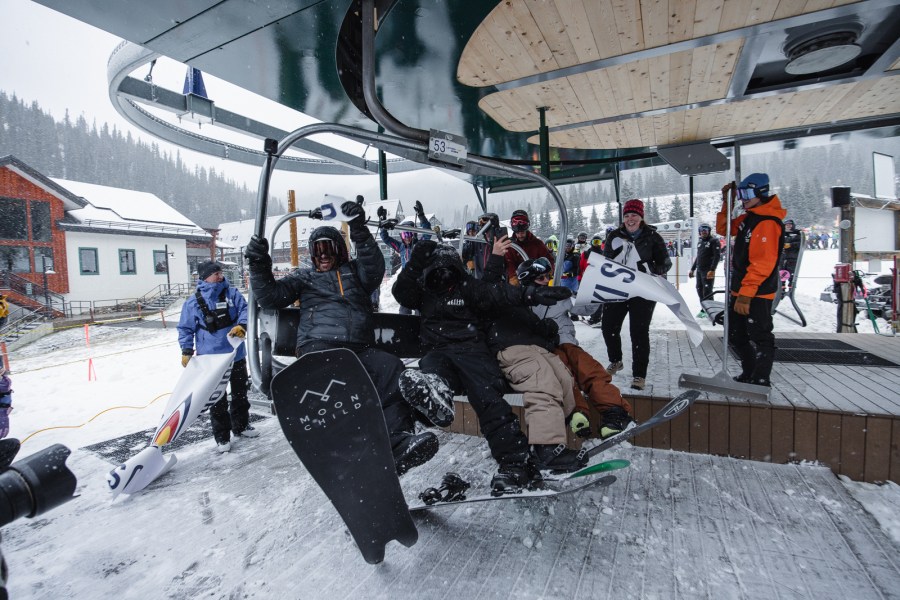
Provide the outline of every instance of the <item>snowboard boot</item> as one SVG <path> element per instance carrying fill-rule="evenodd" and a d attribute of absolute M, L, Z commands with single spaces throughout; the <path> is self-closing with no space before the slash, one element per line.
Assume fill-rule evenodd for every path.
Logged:
<path fill-rule="evenodd" d="M 634 419 L 620 406 L 614 406 L 607 409 L 602 413 L 599 431 L 601 439 L 605 440 L 626 430 L 635 425 Z"/>
<path fill-rule="evenodd" d="M 646 381 L 644 377 L 634 377 L 632 383 L 630 387 L 636 390 L 644 390 L 646 386 Z"/>
<path fill-rule="evenodd" d="M 586 457 L 581 457 L 578 451 L 566 447 L 565 444 L 536 444 L 532 446 L 531 455 L 534 463 L 537 468 L 541 470 L 548 470 L 554 473 L 571 473 L 579 470 L 587 465 Z"/>
<path fill-rule="evenodd" d="M 438 452 L 439 444 L 436 434 L 429 432 L 424 432 L 420 434 L 409 434 L 393 447 L 392 451 L 398 476 L 402 475 L 414 467 L 421 465 L 429 461 Z"/>
<path fill-rule="evenodd" d="M 259 436 L 260 432 L 254 429 L 251 425 L 247 425 L 243 430 L 239 431 L 233 431 L 232 434 L 236 437 L 254 438 Z"/>
<path fill-rule="evenodd" d="M 453 391 L 444 379 L 437 374 L 427 373 L 414 369 L 407 369 L 399 376 L 399 387 L 402 395 L 409 405 L 419 412 L 432 424 L 439 427 L 447 427 L 453 422 L 454 416 Z"/>
<path fill-rule="evenodd" d="M 217 442 L 216 450 L 220 453 L 228 453 L 231 449 L 231 445 L 230 441 L 226 441 L 222 442 Z"/>
<path fill-rule="evenodd" d="M 534 489 L 540 486 L 542 479 L 540 471 L 532 462 L 527 454 L 523 457 L 509 457 L 501 462 L 498 471 L 491 480 L 491 496 L 519 493 L 526 489 Z"/>

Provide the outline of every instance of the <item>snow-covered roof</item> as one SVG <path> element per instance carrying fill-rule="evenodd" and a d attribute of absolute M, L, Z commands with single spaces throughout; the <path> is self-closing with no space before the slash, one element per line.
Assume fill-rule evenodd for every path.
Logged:
<path fill-rule="evenodd" d="M 94 228 L 117 229 L 187 235 L 195 237 L 211 237 L 201 227 L 151 193 L 54 178 L 49 178 L 56 184 L 87 202 L 85 207 L 68 211 L 66 215 L 76 220 L 79 224 Z"/>

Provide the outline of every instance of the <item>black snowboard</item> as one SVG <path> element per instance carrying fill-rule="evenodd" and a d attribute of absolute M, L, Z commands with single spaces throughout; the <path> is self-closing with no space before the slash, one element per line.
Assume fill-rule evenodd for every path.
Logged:
<path fill-rule="evenodd" d="M 701 393 L 695 390 L 689 390 L 674 398 L 649 419 L 603 441 L 586 450 L 587 456 L 592 457 L 601 452 L 624 442 L 678 416 L 686 411 Z"/>
<path fill-rule="evenodd" d="M 301 462 L 326 494 L 344 521 L 366 561 L 375 565 L 384 559 L 385 545 L 394 538 L 407 547 L 416 544 L 418 534 L 410 515 L 399 482 L 380 401 L 371 379 L 355 354 L 350 350 L 339 349 L 308 353 L 277 374 L 272 381 L 272 397 L 282 430 Z"/>
<path fill-rule="evenodd" d="M 409 512 L 416 512 L 445 507 L 471 503 L 504 500 L 526 500 L 555 497 L 576 492 L 591 487 L 605 487 L 610 485 L 618 479 L 613 474 L 601 477 L 588 479 L 583 483 L 559 489 L 553 489 L 549 488 L 533 490 L 526 490 L 519 493 L 512 493 L 498 496 L 486 495 L 466 496 L 464 500 L 442 501 L 431 504 L 423 503 L 409 507 Z"/>

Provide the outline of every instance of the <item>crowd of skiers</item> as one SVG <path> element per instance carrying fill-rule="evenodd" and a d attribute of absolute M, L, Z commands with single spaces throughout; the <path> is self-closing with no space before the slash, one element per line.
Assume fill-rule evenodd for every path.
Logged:
<path fill-rule="evenodd" d="M 460 252 L 443 243 L 403 231 L 398 241 L 388 233 L 399 224 L 381 211 L 377 212 L 381 240 L 399 254 L 402 268 L 391 289 L 404 314 L 419 314 L 421 354 L 417 369 L 406 368 L 400 358 L 375 347 L 372 298 L 383 282 L 386 264 L 366 221 L 362 200 L 342 204 L 356 258 L 351 258 L 346 239 L 338 229 L 323 224 L 310 234 L 308 249 L 312 265 L 275 279 L 267 239 L 254 236 L 246 247 L 252 292 L 260 307 L 277 309 L 298 303 L 301 311 L 295 355 L 336 348 L 352 349 L 369 374 L 380 397 L 398 474 L 429 461 L 438 450 L 438 439 L 431 431 L 416 432 L 416 422 L 443 427 L 454 421 L 453 395 L 465 393 L 478 418 L 480 428 L 499 467 L 491 485 L 497 492 L 534 485 L 543 470 L 573 472 L 587 463 L 571 436 L 613 436 L 634 424 L 631 408 L 611 379 L 622 368 L 621 328 L 627 315 L 632 336 L 632 389 L 645 389 L 650 352 L 649 329 L 656 302 L 637 297 L 596 307 L 574 307 L 573 299 L 593 255 L 663 278 L 673 265 L 665 242 L 655 228 L 644 221 L 644 203 L 636 198 L 624 203 L 622 224 L 589 238 L 585 231 L 561 244 L 554 236 L 542 241 L 531 232 L 529 214 L 519 209 L 510 216 L 510 231 L 500 225 L 499 216 L 490 212 L 467 224 Z M 758 173 L 726 188 L 741 197 L 747 213 L 731 222 L 736 240 L 731 302 L 736 324 L 732 339 L 742 360 L 741 381 L 767 385 L 774 348 L 770 314 L 774 265 L 779 265 L 784 237 L 780 219 L 785 215 L 776 196 L 768 194 L 768 177 Z M 246 304 L 222 276 L 217 263 L 203 263 L 196 295 L 185 305 L 179 329 L 184 364 L 196 353 L 231 351 L 222 344 L 227 335 L 243 337 L 246 330 Z M 241 352 L 232 380 L 232 403 L 214 406 L 213 429 L 219 447 L 226 445 L 230 436 L 255 436 L 247 418 L 245 365 Z M 709 224 L 700 226 L 700 245 L 689 276 L 697 276 L 697 292 L 702 298 L 710 296 L 721 247 Z M 610 364 L 605 367 L 579 346 L 574 323 L 580 315 L 601 326 Z M 524 394 L 524 430 L 504 395 L 511 390 Z M 421 202 L 414 205 L 419 228 L 431 229 Z M 552 281 L 556 261 L 563 261 L 560 282 Z M 725 233 L 722 212 L 716 222 L 718 233 Z M 592 412 L 600 419 L 591 424 Z"/>

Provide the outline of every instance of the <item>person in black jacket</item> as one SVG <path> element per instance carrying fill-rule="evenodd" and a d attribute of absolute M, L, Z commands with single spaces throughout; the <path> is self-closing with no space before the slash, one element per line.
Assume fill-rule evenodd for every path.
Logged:
<path fill-rule="evenodd" d="M 715 275 L 715 271 L 720 260 L 721 248 L 719 238 L 711 233 L 711 225 L 704 223 L 698 227 L 699 239 L 695 259 L 689 272 L 689 278 L 693 278 L 698 270 L 696 284 L 698 296 L 701 301 L 712 298 Z"/>
<path fill-rule="evenodd" d="M 245 255 L 249 262 L 251 288 L 258 304 L 264 308 L 284 308 L 299 299 L 301 311 L 295 354 L 299 357 L 308 352 L 339 348 L 346 348 L 354 351 L 369 374 L 381 400 L 398 474 L 429 461 L 438 450 L 437 437 L 431 431 L 415 435 L 413 412 L 400 393 L 398 381 L 404 367 L 402 361 L 395 356 L 372 347 L 375 342 L 370 295 L 381 285 L 385 271 L 384 259 L 372 235 L 366 226 L 364 210 L 359 203 L 345 202 L 340 209 L 349 217 L 355 217 L 349 223 L 351 240 L 356 244 L 357 259 L 350 260 L 346 243 L 338 230 L 328 226 L 317 227 L 309 236 L 309 252 L 314 268 L 296 270 L 278 281 L 273 277 L 267 239 L 254 236 L 247 245 Z"/>
<path fill-rule="evenodd" d="M 494 315 L 487 333 L 487 343 L 512 389 L 523 394 L 525 426 L 533 460 L 538 468 L 561 472 L 574 472 L 587 465 L 586 456 L 579 456 L 579 452 L 566 446 L 567 438 L 565 422 L 571 417 L 576 405 L 573 377 L 561 359 L 553 353 L 559 343 L 559 326 L 553 318 L 539 318 L 529 307 L 505 307 Z M 503 256 L 509 243 L 505 237 L 495 243 L 482 280 L 488 283 L 502 282 L 504 265 Z"/>
<path fill-rule="evenodd" d="M 426 353 L 419 362 L 420 371 L 409 369 L 402 374 L 400 384 L 404 396 L 411 405 L 430 417 L 435 414 L 442 420 L 435 425 L 447 426 L 453 418 L 443 410 L 433 410 L 433 400 L 439 397 L 452 406 L 453 393 L 465 392 L 478 417 L 481 430 L 500 469 L 491 482 L 492 488 L 500 490 L 525 487 L 540 480 L 540 473 L 529 457 L 528 442 L 510 406 L 503 397 L 506 386 L 495 357 L 487 347 L 483 320 L 505 307 L 550 304 L 571 296 L 566 288 L 515 287 L 505 283 L 493 284 L 478 280 L 467 273 L 459 256 L 453 248 L 439 245 L 433 241 L 423 241 L 417 244 L 405 269 L 398 275 L 392 290 L 396 299 L 404 305 L 420 310 L 421 318 L 420 340 Z"/>
<path fill-rule="evenodd" d="M 784 243 L 781 268 L 789 272 L 790 276 L 789 281 L 781 283 L 784 288 L 786 286 L 785 292 L 793 288 L 797 263 L 802 243 L 802 233 L 795 226 L 793 219 L 788 219 L 783 222 L 784 226 Z"/>
<path fill-rule="evenodd" d="M 613 375 L 623 369 L 621 331 L 625 317 L 629 315 L 632 349 L 632 364 L 633 380 L 630 388 L 641 390 L 645 388 L 650 351 L 649 328 L 656 302 L 639 297 L 633 297 L 623 302 L 614 302 L 604 305 L 601 327 L 610 362 L 607 371 Z M 643 222 L 644 206 L 640 199 L 630 199 L 623 206 L 623 224 L 608 235 L 604 248 L 604 257 L 648 273 L 664 276 L 672 266 L 664 241 L 655 228 Z"/>

